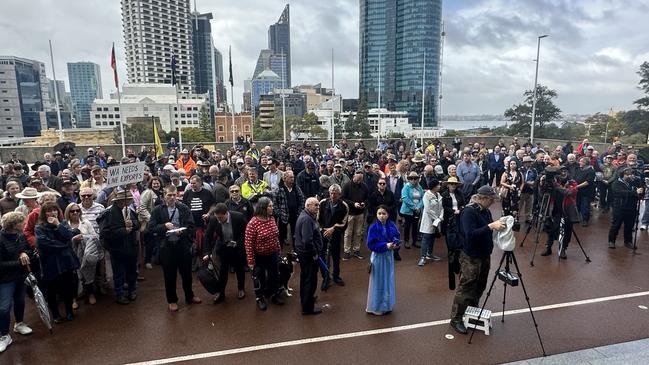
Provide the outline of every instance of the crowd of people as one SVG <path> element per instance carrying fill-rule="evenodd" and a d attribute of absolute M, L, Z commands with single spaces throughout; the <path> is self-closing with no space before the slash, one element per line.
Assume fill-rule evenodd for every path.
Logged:
<path fill-rule="evenodd" d="M 554 241 L 559 240 L 559 257 L 566 260 L 573 224 L 589 225 L 593 208 L 612 215 L 607 247 L 615 249 L 618 232 L 624 224 L 623 245 L 634 249 L 633 231 L 637 220 L 642 231 L 649 225 L 649 208 L 640 213 L 640 201 L 644 198 L 645 166 L 632 147 L 616 142 L 599 152 L 586 139 L 578 145 L 545 146 L 512 140 L 489 146 L 479 142 L 464 147 L 458 138 L 448 145 L 434 139 L 421 147 L 413 136 L 412 140 L 381 141 L 376 148 L 366 148 L 362 142 L 349 143 L 345 140 L 323 149 L 306 141 L 273 148 L 242 140 L 230 150 L 211 150 L 200 145 L 183 150 L 172 138 L 163 156 L 157 156 L 153 148 L 145 147 L 118 160 L 98 146 L 78 154 L 71 148 L 44 154 L 43 159 L 29 164 L 14 153 L 0 168 L 0 220 L 0 353 L 13 341 L 9 333 L 11 308 L 14 314 L 14 332 L 25 335 L 33 332 L 22 320 L 28 290 L 23 280 L 30 269 L 38 278 L 56 323 L 71 321 L 81 301 L 93 305 L 112 291 L 118 304 L 127 305 L 135 301 L 142 271 L 162 266 L 168 310 L 174 312 L 180 310 L 176 284 L 179 273 L 186 304 L 202 303 L 192 288 L 193 272 L 209 266 L 220 277 L 213 303 L 224 302 L 229 272 L 237 273 L 237 300 L 246 297 L 246 272 L 251 276 L 257 308 L 265 312 L 269 303 L 283 306 L 287 287 L 280 268 L 286 252 L 294 252 L 299 260 L 301 309 L 304 316 L 322 313 L 315 300 L 319 273 L 321 291 L 345 284 L 341 272 L 341 261 L 364 260 L 364 246 L 370 251 L 367 313 L 378 315 L 390 313 L 395 305 L 395 261 L 401 261 L 401 249 L 419 249 L 418 266 L 442 260 L 435 252 L 448 255 L 449 288 L 455 288 L 455 275 L 461 273 L 453 305 L 451 326 L 461 333 L 467 333 L 461 319 L 467 306 L 476 305 L 484 290 L 493 246 L 491 231 L 505 229 L 504 223 L 491 215 L 513 215 L 516 226 L 536 224 L 541 216 L 548 236 L 543 256 L 551 255 Z M 145 161 L 144 181 L 115 188 L 107 187 L 106 172 L 110 166 Z M 502 211 L 491 206 L 500 199 Z M 439 240 L 447 247 L 434 249 Z"/>

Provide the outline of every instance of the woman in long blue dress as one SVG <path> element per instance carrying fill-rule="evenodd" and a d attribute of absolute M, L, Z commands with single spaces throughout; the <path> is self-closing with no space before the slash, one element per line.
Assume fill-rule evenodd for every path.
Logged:
<path fill-rule="evenodd" d="M 372 251 L 370 259 L 370 274 L 366 312 L 375 315 L 381 315 L 389 313 L 393 310 L 396 300 L 395 280 L 394 259 L 393 250 L 398 249 L 400 241 L 400 234 L 398 229 L 394 222 L 388 219 L 389 214 L 386 206 L 382 205 L 377 208 L 377 219 L 369 228 L 367 246 Z"/>

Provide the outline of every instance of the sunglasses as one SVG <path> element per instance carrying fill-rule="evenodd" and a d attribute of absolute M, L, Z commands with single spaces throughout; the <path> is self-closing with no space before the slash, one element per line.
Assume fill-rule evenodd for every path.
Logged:
<path fill-rule="evenodd" d="M 230 193 L 237 193 L 240 191 L 238 190 L 230 190 Z"/>
<path fill-rule="evenodd" d="M 74 214 L 82 212 L 80 211 L 82 210 L 75 209 L 74 210 L 70 210 L 69 213 Z"/>
<path fill-rule="evenodd" d="M 386 185 L 386 183 L 378 183 L 378 185 Z"/>
<path fill-rule="evenodd" d="M 93 195 L 83 194 L 85 195 L 80 195 L 82 199 L 83 198 L 91 198 L 92 196 Z"/>

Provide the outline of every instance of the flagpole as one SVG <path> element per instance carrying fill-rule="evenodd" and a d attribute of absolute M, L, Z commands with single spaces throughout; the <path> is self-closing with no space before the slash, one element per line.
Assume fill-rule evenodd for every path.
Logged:
<path fill-rule="evenodd" d="M 332 90 L 331 107 L 331 129 L 330 127 L 331 135 L 331 144 L 333 148 L 335 145 L 335 132 L 334 113 L 335 115 L 334 108 L 335 89 L 334 84 L 334 50 L 332 47 L 332 51 L 331 55 L 332 59 L 331 67 Z"/>
<path fill-rule="evenodd" d="M 235 133 L 235 119 L 234 114 L 235 112 L 234 105 L 233 81 L 232 61 L 231 52 L 231 45 L 229 48 L 229 80 L 231 87 L 231 97 L 232 113 L 231 117 L 232 127 L 232 139 L 233 147 L 237 146 L 236 145 L 235 140 L 236 140 Z"/>
<path fill-rule="evenodd" d="M 59 102 L 58 89 L 57 81 L 56 77 L 53 57 L 52 44 L 51 40 L 49 40 L 49 45 L 51 60 L 53 77 L 54 81 L 54 89 L 55 99 L 56 107 L 55 105 L 57 115 L 58 127 L 59 142 L 63 142 L 64 138 L 60 112 Z"/>
<path fill-rule="evenodd" d="M 378 106 L 378 112 L 377 133 L 377 149 L 380 143 L 381 125 L 381 55 L 382 55 L 380 50 L 379 49 L 378 71 L 378 98 L 377 102 Z"/>
<path fill-rule="evenodd" d="M 178 92 L 179 86 L 178 88 L 179 83 L 177 82 L 176 81 L 175 90 L 176 104 L 177 110 L 177 114 L 176 120 L 178 127 L 179 145 L 181 153 L 183 149 L 182 134 L 182 126 L 180 122 L 180 112 L 181 112 L 179 104 Z"/>
<path fill-rule="evenodd" d="M 421 118 L 421 122 L 420 141 L 422 149 L 424 145 L 423 141 L 424 137 L 423 138 L 424 132 L 424 123 L 425 101 L 425 86 L 426 64 L 426 51 L 424 50 L 423 66 L 422 87 L 422 105 Z"/>
<path fill-rule="evenodd" d="M 151 116 L 152 122 L 152 127 L 153 141 L 155 154 L 156 160 L 158 156 L 158 154 L 156 139 L 156 132 L 155 121 L 155 117 L 153 116 Z"/>
<path fill-rule="evenodd" d="M 115 51 L 114 43 L 113 41 L 111 56 L 111 68 L 113 68 L 115 86 L 117 91 L 118 102 L 119 114 L 119 123 L 123 157 L 126 157 L 126 153 L 124 132 L 123 121 L 122 122 L 123 110 L 121 104 L 121 94 L 119 88 L 119 84 L 118 79 L 116 58 Z"/>

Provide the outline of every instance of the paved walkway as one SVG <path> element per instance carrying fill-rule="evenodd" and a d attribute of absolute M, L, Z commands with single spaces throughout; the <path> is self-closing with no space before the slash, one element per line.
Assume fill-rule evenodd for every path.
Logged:
<path fill-rule="evenodd" d="M 579 351 L 569 352 L 552 356 L 536 358 L 509 363 L 506 365 L 566 364 L 577 365 L 583 364 L 598 365 L 616 365 L 645 364 L 649 364 L 649 339 L 639 340 L 592 348 Z"/>

